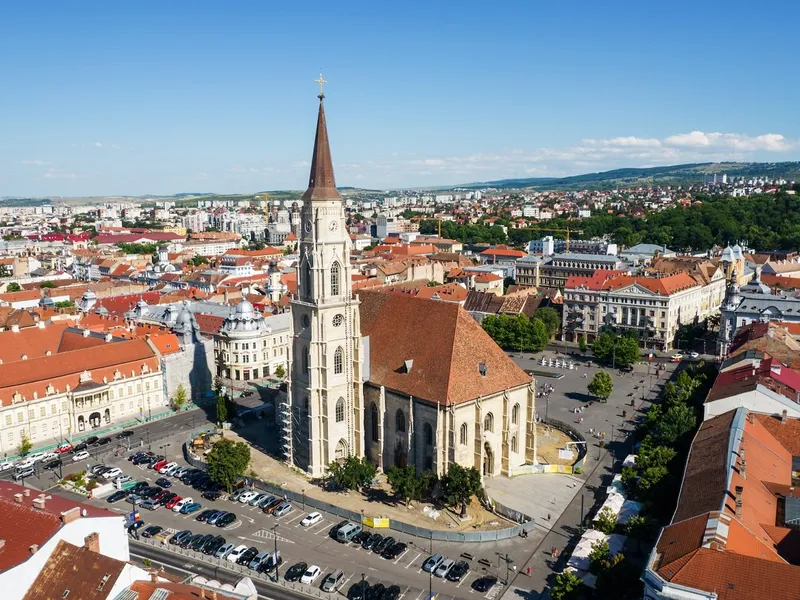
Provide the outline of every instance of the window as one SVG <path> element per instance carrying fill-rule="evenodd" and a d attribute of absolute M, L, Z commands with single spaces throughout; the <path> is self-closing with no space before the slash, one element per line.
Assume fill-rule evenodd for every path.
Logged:
<path fill-rule="evenodd" d="M 33 409 L 29 409 L 28 412 L 28 416 L 29 420 L 33 420 L 35 415 L 35 414 Z"/>
<path fill-rule="evenodd" d="M 340 267 L 338 262 L 334 262 L 331 267 L 330 274 L 330 280 L 331 296 L 338 296 L 340 292 Z"/>
<path fill-rule="evenodd" d="M 344 318 L 342 314 L 338 314 L 333 317 L 333 321 L 332 322 L 334 327 L 338 327 L 342 325 Z"/>
<path fill-rule="evenodd" d="M 335 410 L 336 422 L 338 423 L 344 421 L 344 415 L 345 411 L 344 406 L 344 399 L 340 397 L 336 404 Z"/>
<path fill-rule="evenodd" d="M 427 422 L 424 427 L 424 440 L 426 446 L 433 446 L 433 431 L 431 425 Z"/>
<path fill-rule="evenodd" d="M 343 347 L 338 347 L 335 352 L 334 357 L 334 374 L 341 374 L 343 371 Z"/>
<path fill-rule="evenodd" d="M 520 406 L 517 402 L 517 404 L 515 404 L 512 410 L 512 424 L 518 424 L 519 418 L 519 414 Z"/>
<path fill-rule="evenodd" d="M 467 445 L 468 435 L 468 427 L 467 423 L 463 423 L 461 426 L 460 431 L 460 441 L 461 445 Z"/>
<path fill-rule="evenodd" d="M 484 421 L 484 430 L 489 432 L 493 432 L 494 426 L 494 420 L 493 415 L 491 412 L 485 416 Z"/>
<path fill-rule="evenodd" d="M 6 417 L 5 422 L 7 426 L 10 426 L 12 423 L 12 419 L 11 415 L 6 415 Z"/>
<path fill-rule="evenodd" d="M 305 352 L 303 355 L 303 364 L 302 362 L 303 370 L 304 372 L 308 373 L 310 368 L 310 352 L 309 348 L 305 348 Z"/>
<path fill-rule="evenodd" d="M 517 438 L 516 436 L 512 436 L 511 441 L 511 451 L 515 453 L 519 452 L 518 451 L 518 443 Z"/>
<path fill-rule="evenodd" d="M 397 432 L 406 432 L 406 421 L 405 416 L 402 410 L 398 409 L 396 416 L 396 428 Z"/>
<path fill-rule="evenodd" d="M 51 415 L 55 415 L 57 412 L 57 406 L 56 404 L 52 404 L 51 407 Z"/>
<path fill-rule="evenodd" d="M 42 435 L 43 437 L 47 437 L 47 435 L 48 427 L 46 423 L 43 423 L 42 426 Z"/>
<path fill-rule="evenodd" d="M 9 443 L 13 443 L 14 439 L 14 433 L 13 431 L 9 431 L 8 434 L 8 439 Z"/>
<path fill-rule="evenodd" d="M 376 405 L 373 401 L 370 408 L 371 422 L 372 442 L 379 442 L 379 425 L 378 421 L 379 417 L 378 410 Z"/>
<path fill-rule="evenodd" d="M 37 434 L 36 432 L 37 432 L 36 426 L 32 426 L 30 429 L 31 439 L 35 439 Z"/>
<path fill-rule="evenodd" d="M 302 281 L 301 292 L 306 296 L 311 296 L 311 276 L 310 267 L 307 261 L 303 266 L 302 277 Z"/>
<path fill-rule="evenodd" d="M 47 407 L 44 406 L 40 407 L 40 417 L 46 417 L 46 408 Z"/>

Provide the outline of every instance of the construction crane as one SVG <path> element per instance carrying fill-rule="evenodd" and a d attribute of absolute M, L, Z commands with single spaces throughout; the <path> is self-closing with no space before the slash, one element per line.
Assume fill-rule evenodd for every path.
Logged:
<path fill-rule="evenodd" d="M 545 232 L 566 233 L 565 239 L 566 239 L 565 251 L 569 253 L 570 247 L 570 234 L 584 234 L 583 230 L 566 228 L 565 229 L 541 228 L 535 227 L 537 228 L 530 228 L 538 231 Z"/>

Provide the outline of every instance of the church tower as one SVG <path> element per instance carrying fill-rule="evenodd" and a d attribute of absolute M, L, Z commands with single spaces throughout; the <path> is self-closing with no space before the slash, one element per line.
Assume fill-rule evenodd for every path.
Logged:
<path fill-rule="evenodd" d="M 324 81 L 320 76 L 319 112 L 308 188 L 302 197 L 301 226 L 297 272 L 297 295 L 291 302 L 293 333 L 288 389 L 288 406 L 283 407 L 283 442 L 286 461 L 316 477 L 322 476 L 331 462 L 353 455 L 363 457 L 363 392 L 361 370 L 361 343 L 358 300 L 352 298 L 349 250 L 351 242 L 346 230 L 342 197 L 336 189 L 325 118 L 322 88 Z"/>

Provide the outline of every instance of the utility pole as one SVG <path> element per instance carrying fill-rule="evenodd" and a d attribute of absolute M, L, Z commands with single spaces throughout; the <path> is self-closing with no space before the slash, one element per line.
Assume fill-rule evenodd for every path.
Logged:
<path fill-rule="evenodd" d="M 279 579 L 279 562 L 277 542 L 277 532 L 278 524 L 276 523 L 272 528 L 274 539 L 274 550 L 275 572 L 275 582 L 278 583 Z"/>
<path fill-rule="evenodd" d="M 429 572 L 429 595 L 428 600 L 430 600 L 433 598 L 432 591 L 432 583 L 433 567 Z M 433 555 L 432 548 L 432 542 L 433 534 L 431 530 L 430 539 L 430 553 L 431 557 Z"/>

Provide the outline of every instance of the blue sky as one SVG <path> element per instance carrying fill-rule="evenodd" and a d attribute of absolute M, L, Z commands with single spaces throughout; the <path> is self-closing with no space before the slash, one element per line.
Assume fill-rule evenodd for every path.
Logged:
<path fill-rule="evenodd" d="M 781 26 L 800 18 L 800 5 L 792 2 L 562 2 L 519 2 L 135 2 L 0 2 L 0 196 L 147 194 L 201 191 L 234 192 L 305 188 L 317 107 L 315 80 L 321 68 L 326 80 L 326 107 L 338 184 L 378 188 L 453 184 L 509 177 L 566 175 L 624 167 L 727 160 L 800 160 L 796 39 Z"/>

